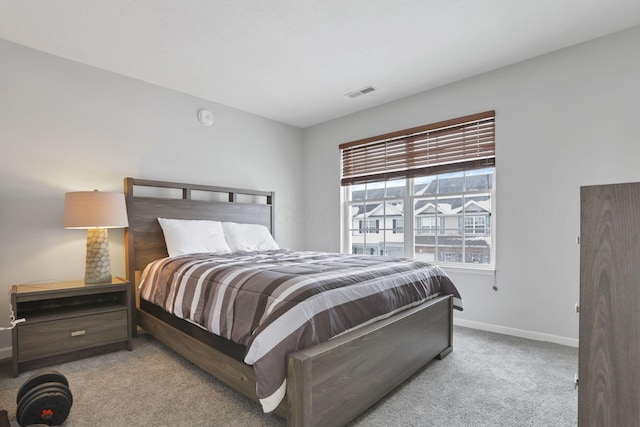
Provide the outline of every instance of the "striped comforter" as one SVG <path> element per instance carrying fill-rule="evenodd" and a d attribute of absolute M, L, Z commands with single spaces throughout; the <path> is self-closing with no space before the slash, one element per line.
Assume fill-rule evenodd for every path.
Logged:
<path fill-rule="evenodd" d="M 246 346 L 245 364 L 253 365 L 257 380 L 257 394 L 265 412 L 272 412 L 284 397 L 286 386 L 286 355 L 324 341 L 360 325 L 422 302 L 439 294 L 453 294 L 455 308 L 462 310 L 460 295 L 449 278 L 439 267 L 413 259 L 279 250 L 253 253 L 241 252 L 221 255 L 199 254 L 162 259 L 149 264 L 143 273 L 140 286 L 140 297 L 162 307 L 168 312 L 194 323 L 213 333 Z"/>

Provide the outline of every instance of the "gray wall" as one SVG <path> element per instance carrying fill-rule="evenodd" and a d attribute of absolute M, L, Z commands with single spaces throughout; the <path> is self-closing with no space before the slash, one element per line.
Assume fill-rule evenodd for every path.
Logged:
<path fill-rule="evenodd" d="M 104 191 L 122 191 L 124 177 L 130 177 L 197 183 L 276 191 L 276 238 L 283 247 L 302 249 L 301 192 L 302 130 L 217 104 L 46 54 L 5 41 L 0 41 L 0 201 L 0 327 L 7 326 L 9 314 L 8 292 L 12 284 L 52 280 L 75 280 L 84 278 L 85 230 L 64 230 L 62 224 L 65 192 L 98 189 Z M 110 230 L 112 273 L 124 276 L 123 230 Z M 216 116 L 212 127 L 203 127 L 195 115 L 200 108 L 209 108 Z M 0 358 L 8 355 L 11 333 L 0 330 Z"/>
<path fill-rule="evenodd" d="M 363 112 L 302 130 L 223 106 L 62 59 L 0 40 L 0 252 L 0 327 L 8 320 L 8 290 L 13 283 L 83 278 L 85 232 L 62 229 L 64 192 L 86 190 L 121 191 L 124 176 L 271 190 L 277 191 L 277 239 L 285 248 L 340 251 L 339 143 L 495 108 L 497 132 L 497 274 L 467 270 L 451 270 L 465 300 L 465 312 L 455 314 L 459 324 L 569 344 L 577 345 L 578 318 L 573 309 L 579 297 L 579 251 L 574 239 L 579 233 L 579 186 L 640 180 L 640 144 L 634 126 L 640 116 L 640 57 L 636 54 L 640 39 L 640 28 L 633 29 L 557 52 Z M 123 231 L 110 231 L 113 274 L 124 275 Z M 209 129 L 197 123 L 196 110 L 204 107 L 214 112 L 217 121 Z M 0 357 L 8 355 L 10 332 L 0 332 Z"/>
<path fill-rule="evenodd" d="M 465 311 L 454 316 L 459 324 L 577 346 L 578 319 L 573 306 L 579 301 L 579 249 L 575 241 L 579 233 L 579 186 L 640 180 L 640 140 L 637 129 L 640 112 L 640 54 L 640 26 L 632 29 L 365 111 L 305 129 L 305 193 L 308 197 L 306 204 L 305 249 L 340 251 L 340 231 L 339 143 L 492 109 L 496 110 L 497 177 L 496 190 L 497 269 L 495 279 L 492 273 L 456 269 L 450 271 L 463 296 Z M 491 290 L 495 282 L 498 292 Z"/>

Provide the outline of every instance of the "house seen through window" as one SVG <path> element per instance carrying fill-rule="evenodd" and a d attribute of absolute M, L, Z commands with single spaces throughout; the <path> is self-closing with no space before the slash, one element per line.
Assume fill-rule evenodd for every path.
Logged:
<path fill-rule="evenodd" d="M 358 184 L 345 187 L 349 231 L 348 248 L 351 253 L 396 256 L 409 256 L 430 261 L 482 264 L 492 264 L 492 198 L 494 175 L 494 167 L 477 170 L 398 180 Z M 405 227 L 404 224 L 413 224 L 412 228 Z"/>

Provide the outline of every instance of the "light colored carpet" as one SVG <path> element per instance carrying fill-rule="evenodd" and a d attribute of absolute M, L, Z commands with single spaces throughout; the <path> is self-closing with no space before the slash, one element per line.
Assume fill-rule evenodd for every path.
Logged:
<path fill-rule="evenodd" d="M 578 349 L 464 328 L 456 327 L 454 333 L 454 351 L 444 359 L 434 361 L 353 422 L 352 426 L 577 426 L 577 393 L 572 386 L 577 367 Z M 285 426 L 284 420 L 276 416 L 262 413 L 259 405 L 239 394 L 174 353 L 147 335 L 141 334 L 134 342 L 134 352 L 122 351 L 51 367 L 68 377 L 74 401 L 66 427 L 96 426 Z M 6 372 L 0 372 L 0 409 L 7 409 L 15 427 L 16 397 L 19 387 L 35 372 L 24 372 L 16 379 L 8 377 Z"/>

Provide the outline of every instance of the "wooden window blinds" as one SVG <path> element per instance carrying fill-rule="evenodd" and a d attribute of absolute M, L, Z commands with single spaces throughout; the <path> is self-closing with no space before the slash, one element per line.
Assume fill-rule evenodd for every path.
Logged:
<path fill-rule="evenodd" d="M 476 114 L 341 144 L 342 170 L 341 185 L 347 185 L 435 174 L 495 166 L 495 110 Z"/>

